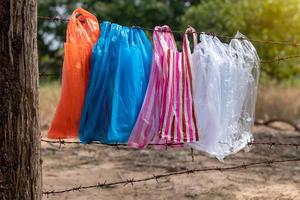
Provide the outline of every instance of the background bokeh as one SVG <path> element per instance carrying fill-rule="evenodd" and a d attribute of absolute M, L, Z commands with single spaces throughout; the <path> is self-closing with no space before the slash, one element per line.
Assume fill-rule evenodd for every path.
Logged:
<path fill-rule="evenodd" d="M 109 0 L 83 0 L 79 1 L 71 0 L 45 0 L 39 1 L 38 10 L 40 16 L 54 16 L 58 15 L 67 18 L 76 7 L 83 7 L 97 16 L 100 22 L 104 20 L 112 21 L 127 26 L 138 26 L 152 28 L 156 25 L 168 24 L 174 30 L 185 30 L 188 25 L 192 25 L 199 31 L 220 33 L 223 35 L 233 36 L 238 30 L 250 38 L 263 40 L 286 41 L 295 42 L 300 40 L 300 0 L 224 0 Z M 38 35 L 39 39 L 40 67 L 42 69 L 56 72 L 60 72 L 63 58 L 63 51 L 62 47 L 65 39 L 66 22 L 58 22 L 39 20 L 39 26 Z M 275 63 L 262 66 L 263 75 L 274 80 L 279 81 L 283 80 L 293 84 L 298 83 L 300 78 L 300 63 L 292 60 L 287 62 Z M 300 54 L 300 47 L 280 45 L 264 45 L 257 43 L 256 46 L 261 59 L 265 60 L 274 58 Z M 176 33 L 176 38 L 179 43 L 182 39 L 182 35 Z"/>

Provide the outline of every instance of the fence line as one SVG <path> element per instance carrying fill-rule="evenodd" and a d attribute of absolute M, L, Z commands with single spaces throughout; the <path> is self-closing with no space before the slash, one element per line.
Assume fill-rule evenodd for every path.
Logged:
<path fill-rule="evenodd" d="M 250 142 L 249 141 L 248 146 L 269 146 L 270 148 L 274 146 L 287 146 L 296 147 L 298 150 L 300 146 L 300 143 L 296 143 L 270 142 L 260 141 L 258 142 Z M 81 142 L 77 141 L 56 140 L 51 140 L 42 138 L 41 141 L 42 142 L 52 144 L 66 145 L 69 144 L 82 144 Z M 122 143 L 115 143 L 115 144 L 96 142 L 92 142 L 86 145 L 100 145 L 104 146 L 121 147 L 125 147 L 132 148 L 127 145 L 128 144 Z M 168 147 L 173 146 L 177 146 L 175 145 L 181 146 L 185 144 L 186 143 L 166 143 L 164 144 L 150 144 L 148 145 L 149 147 L 154 146 L 164 146 Z"/>
<path fill-rule="evenodd" d="M 243 37 L 235 37 L 224 35 L 219 33 L 209 32 L 199 32 L 195 31 L 197 32 L 190 32 L 199 34 L 204 33 L 222 38 L 228 39 L 232 39 L 247 40 L 252 42 L 257 43 L 268 45 L 281 45 L 292 46 L 296 47 L 300 46 L 300 42 L 299 44 L 297 41 L 292 42 L 290 41 L 278 41 L 268 40 L 254 39 Z M 68 22 L 69 20 L 68 18 L 64 18 L 59 16 L 50 17 L 46 16 L 37 16 L 39 20 L 44 20 L 56 22 L 60 21 L 64 22 Z M 159 31 L 164 32 L 181 33 L 181 34 L 185 33 L 185 30 L 174 30 L 170 31 L 166 30 L 156 30 L 152 28 L 148 28 L 137 26 L 131 26 L 134 28 L 141 29 L 147 31 Z"/>
<path fill-rule="evenodd" d="M 137 179 L 133 177 L 133 178 L 128 179 L 120 181 L 111 182 L 107 182 L 106 179 L 103 183 L 99 183 L 92 185 L 74 187 L 62 190 L 60 190 L 44 191 L 43 194 L 48 196 L 50 195 L 54 195 L 71 192 L 76 191 L 80 191 L 95 188 L 101 189 L 108 188 L 112 186 L 118 186 L 122 185 L 125 186 L 130 184 L 131 185 L 142 182 L 147 182 L 151 180 L 155 180 L 159 184 L 158 180 L 164 178 L 168 177 L 181 175 L 186 174 L 193 174 L 201 172 L 212 171 L 217 171 L 221 172 L 228 171 L 243 169 L 247 169 L 251 167 L 261 166 L 270 167 L 275 164 L 279 164 L 295 162 L 300 162 L 300 158 L 294 158 L 296 159 L 280 160 L 270 160 L 257 162 L 253 162 L 245 164 L 235 165 L 228 167 L 211 167 L 195 169 L 185 170 L 175 172 L 167 173 L 156 175 L 154 175 L 144 178 Z"/>
<path fill-rule="evenodd" d="M 282 130 L 282 129 L 271 126 L 272 123 L 277 122 L 282 122 L 289 125 L 294 128 L 295 131 L 300 132 L 300 127 L 296 124 L 288 120 L 282 119 L 271 119 L 269 120 L 263 121 L 257 120 L 255 121 L 255 125 L 261 126 L 265 126 L 269 127 L 273 129 Z M 288 146 L 295 147 L 298 149 L 300 147 L 300 143 L 288 143 L 276 142 L 268 141 L 270 142 L 261 141 L 257 142 L 256 141 L 252 142 L 249 142 L 248 145 L 251 146 L 268 145 L 270 148 L 274 146 Z M 82 144 L 81 142 L 77 141 L 69 141 L 61 139 L 53 140 L 52 140 L 41 138 L 41 142 L 45 142 L 46 143 L 63 145 L 70 144 Z M 90 144 L 108 146 L 119 147 L 124 146 L 124 147 L 128 146 L 127 144 L 123 143 L 117 143 L 113 144 L 107 143 L 94 142 L 96 141 L 89 143 Z M 150 144 L 147 146 L 165 146 L 166 148 L 172 146 L 181 146 L 185 144 L 186 143 L 164 143 L 162 144 Z"/>
<path fill-rule="evenodd" d="M 279 63 L 279 62 L 288 60 L 300 58 L 300 55 L 292 55 L 290 56 L 282 57 L 278 57 L 268 60 L 261 60 L 260 62 L 263 64 L 275 63 Z"/>
<path fill-rule="evenodd" d="M 300 55 L 293 55 L 291 56 L 282 57 L 278 57 L 268 60 L 261 60 L 260 62 L 263 64 L 278 63 L 280 62 L 289 60 L 294 59 L 300 58 Z M 61 76 L 61 74 L 59 73 L 46 73 L 42 72 L 38 75 L 42 78 L 49 77 L 55 77 L 57 78 Z"/>

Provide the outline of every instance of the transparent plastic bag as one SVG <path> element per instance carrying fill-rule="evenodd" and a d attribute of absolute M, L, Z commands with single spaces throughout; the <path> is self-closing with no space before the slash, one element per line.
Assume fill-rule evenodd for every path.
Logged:
<path fill-rule="evenodd" d="M 152 56 L 152 47 L 144 32 L 140 29 L 126 27 L 116 24 L 104 21 L 101 25 L 102 34 L 97 44 L 94 46 L 92 58 L 92 71 L 87 94 L 82 114 L 80 128 L 80 139 L 84 144 L 94 140 L 106 143 L 126 143 L 129 137 L 143 102 L 148 82 Z"/>
<path fill-rule="evenodd" d="M 61 96 L 57 107 L 56 112 L 48 133 L 48 138 L 58 139 L 67 138 L 74 138 L 78 137 L 78 133 L 81 113 L 87 88 L 90 70 L 90 59 L 92 51 L 92 47 L 98 38 L 100 33 L 100 28 L 96 17 L 83 9 L 78 8 L 72 14 L 68 23 L 66 41 L 64 45 L 64 60 L 62 76 L 62 87 Z"/>
<path fill-rule="evenodd" d="M 241 134 L 248 135 L 248 140 L 244 142 L 244 143 L 253 141 L 252 128 L 254 124 L 255 118 L 255 109 L 259 79 L 260 69 L 259 65 L 260 61 L 255 48 L 252 44 L 245 36 L 238 32 L 234 38 L 244 38 L 242 39 L 233 39 L 230 43 L 229 47 L 237 52 L 241 52 L 241 57 L 242 55 L 244 61 L 242 64 L 243 68 L 246 72 L 247 81 L 246 82 L 246 90 L 245 97 L 241 114 L 239 120 L 239 129 Z"/>
<path fill-rule="evenodd" d="M 247 73 L 243 66 L 244 61 L 241 53 L 236 51 L 237 52 L 230 52 L 230 45 L 223 45 L 223 53 L 220 53 L 220 55 L 227 55 L 227 58 L 229 58 L 227 68 L 222 68 L 223 71 L 221 72 L 222 76 L 222 100 L 223 104 L 222 117 L 222 130 L 225 132 L 219 142 L 223 150 L 222 154 L 217 156 L 217 158 L 221 159 L 226 156 L 237 152 L 246 146 L 250 138 L 248 134 L 241 132 L 239 125 L 239 119 L 241 116 L 244 100 L 245 102 L 247 79 Z M 218 39 L 219 45 L 217 46 L 222 47 L 221 43 Z"/>
<path fill-rule="evenodd" d="M 193 82 L 193 87 L 194 100 L 196 111 L 196 117 L 199 127 L 200 131 L 200 135 L 199 142 L 189 144 L 194 148 L 208 153 L 212 155 L 217 155 L 221 151 L 218 142 L 222 133 L 221 120 L 221 108 L 222 104 L 221 97 L 221 69 L 220 65 L 224 65 L 223 58 L 218 55 L 215 51 L 213 42 L 212 37 L 201 33 L 200 40 L 201 41 L 195 48 L 195 50 L 192 56 Z"/>
<path fill-rule="evenodd" d="M 235 39 L 231 41 L 229 45 L 220 42 L 218 38 L 202 34 L 200 37 L 201 43 L 197 45 L 196 50 L 193 56 L 193 68 L 196 69 L 194 76 L 194 99 L 196 106 L 197 119 L 199 121 L 201 133 L 199 142 L 191 144 L 192 147 L 204 151 L 221 160 L 226 156 L 237 152 L 245 147 L 252 139 L 251 128 L 253 124 L 253 119 L 259 71 L 258 72 L 259 61 L 255 49 L 249 41 Z M 196 83 L 200 81 L 203 85 L 198 84 Z"/>

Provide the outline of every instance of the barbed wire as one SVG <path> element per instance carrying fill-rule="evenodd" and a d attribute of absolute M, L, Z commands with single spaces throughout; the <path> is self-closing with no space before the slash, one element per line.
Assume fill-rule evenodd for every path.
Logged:
<path fill-rule="evenodd" d="M 296 147 L 298 150 L 300 146 L 300 143 L 291 143 L 273 142 L 266 142 L 262 141 L 264 142 L 250 142 L 249 141 L 248 146 L 269 146 L 269 148 L 272 148 L 274 146 L 287 146 Z M 42 142 L 53 144 L 65 145 L 68 144 L 84 144 L 79 141 L 75 141 L 57 140 L 51 140 L 42 138 L 41 141 Z M 100 145 L 104 146 L 121 147 L 128 147 L 128 149 L 131 148 L 131 147 L 124 143 L 104 143 L 94 141 L 86 145 Z M 181 146 L 185 145 L 185 143 L 161 143 L 159 144 L 148 144 L 149 147 L 156 146 L 164 146 L 168 147 Z M 193 156 L 193 151 L 192 154 Z"/>
<path fill-rule="evenodd" d="M 248 41 L 266 44 L 272 44 L 285 45 L 296 46 L 294 47 L 300 46 L 300 43 L 295 42 L 279 41 L 262 40 L 256 39 L 251 39 L 244 37 L 233 37 L 220 34 L 216 33 L 206 32 L 191 32 L 193 33 L 202 34 L 200 33 L 205 33 L 210 35 L 217 36 L 221 38 L 231 39 L 250 40 Z M 300 58 L 300 55 L 293 55 L 289 56 L 281 57 L 276 57 L 272 59 L 266 60 L 261 60 L 260 63 L 263 64 L 277 63 L 288 60 Z M 50 17 L 46 16 L 38 16 L 38 19 L 45 20 L 47 20 L 56 22 L 60 21 L 67 22 L 70 20 L 68 18 L 64 18 L 59 16 Z M 150 28 L 145 28 L 138 26 L 132 26 L 132 27 L 148 31 L 160 31 L 164 32 L 181 33 L 185 33 L 185 31 L 181 30 L 175 30 L 171 31 L 167 30 L 157 30 Z M 39 77 L 43 78 L 47 78 L 51 77 L 53 78 L 57 78 L 61 76 L 61 74 L 57 73 L 40 73 Z"/>
<path fill-rule="evenodd" d="M 60 139 L 54 140 L 50 140 L 42 138 L 41 137 L 41 142 L 49 143 L 54 144 L 58 144 L 62 145 L 69 144 L 84 144 L 78 141 L 68 141 Z M 109 146 L 116 147 L 120 146 L 129 147 L 126 143 L 103 143 L 94 141 L 87 144 L 88 145 L 92 144 L 96 145 Z M 166 147 L 173 146 L 181 146 L 185 144 L 186 143 L 160 143 L 158 144 L 148 144 L 148 146 L 168 146 Z M 300 144 L 299 145 L 300 147 Z"/>
<path fill-rule="evenodd" d="M 69 22 L 69 19 L 64 18 L 60 16 L 49 17 L 47 16 L 37 16 L 37 18 L 42 20 L 53 21 L 57 22 L 60 21 L 65 22 Z"/>
<path fill-rule="evenodd" d="M 293 55 L 291 56 L 282 57 L 278 57 L 268 60 L 261 60 L 260 62 L 263 64 L 277 63 L 288 60 L 300 58 L 300 55 Z M 39 77 L 45 78 L 46 77 L 52 77 L 57 78 L 61 76 L 61 74 L 59 73 L 41 73 L 40 72 Z"/>
<path fill-rule="evenodd" d="M 259 62 L 263 64 L 274 63 L 279 63 L 279 62 L 288 60 L 300 58 L 300 55 L 293 55 L 289 56 L 281 57 L 276 57 L 272 59 L 266 60 L 262 60 Z"/>
<path fill-rule="evenodd" d="M 254 124 L 260 126 L 265 126 L 273 129 L 282 130 L 282 128 L 278 128 L 271 125 L 272 123 L 279 122 L 287 124 L 292 127 L 295 131 L 300 132 L 300 128 L 297 124 L 292 122 L 288 120 L 282 119 L 276 118 L 278 119 L 273 118 L 275 119 L 264 120 L 266 121 L 260 120 L 256 120 Z M 274 146 L 292 146 L 297 148 L 297 150 L 300 146 L 300 143 L 291 143 L 271 142 L 250 142 L 249 141 L 248 146 L 256 145 L 268 145 L 270 148 Z M 82 144 L 81 142 L 77 141 L 67 141 L 62 139 L 50 140 L 42 138 L 41 137 L 41 142 L 63 145 L 68 144 Z M 113 144 L 109 143 L 104 143 L 94 141 L 88 144 L 92 144 L 118 147 L 123 146 L 125 147 L 129 145 L 123 143 L 117 143 Z M 163 146 L 167 147 L 178 146 L 182 146 L 186 143 L 159 143 L 157 144 L 148 144 L 149 147 L 154 146 Z"/>
<path fill-rule="evenodd" d="M 43 192 L 43 195 L 49 196 L 50 195 L 55 195 L 65 193 L 90 189 L 96 188 L 101 189 L 108 188 L 114 186 L 118 186 L 122 185 L 124 186 L 128 185 L 132 185 L 136 183 L 147 182 L 151 180 L 155 180 L 159 184 L 158 180 L 163 178 L 170 177 L 187 174 L 193 174 L 202 172 L 213 171 L 217 171 L 222 172 L 235 170 L 246 169 L 253 167 L 261 166 L 270 167 L 275 164 L 279 164 L 295 162 L 299 162 L 300 158 L 294 158 L 296 159 L 278 160 L 269 160 L 257 162 L 252 162 L 245 164 L 245 163 L 228 167 L 210 167 L 194 169 L 185 170 L 167 173 L 156 175 L 155 174 L 151 176 L 144 178 L 137 179 L 133 177 L 133 178 L 128 179 L 120 181 L 111 182 L 107 182 L 106 179 L 103 183 L 99 183 L 92 185 L 74 187 L 62 190 L 58 190 L 46 191 Z"/>
<path fill-rule="evenodd" d="M 260 145 L 265 145 L 270 147 L 268 148 L 272 148 L 274 146 L 287 146 L 296 147 L 298 150 L 300 146 L 300 143 L 296 144 L 298 143 L 289 143 L 273 142 L 251 142 L 247 144 L 250 146 L 253 145 L 259 146 Z"/>
<path fill-rule="evenodd" d="M 194 32 L 189 32 L 191 33 L 195 33 L 200 34 L 204 33 L 226 39 L 232 39 L 247 40 L 256 43 L 264 44 L 269 45 L 282 45 L 293 46 L 295 47 L 300 46 L 300 42 L 299 44 L 297 41 L 290 42 L 292 41 L 279 41 L 267 40 L 255 39 L 243 37 L 235 37 L 229 36 L 214 32 L 200 32 L 196 31 Z M 51 21 L 56 22 L 62 21 L 63 22 L 67 22 L 71 19 L 61 17 L 59 16 L 50 17 L 46 16 L 38 16 L 38 19 Z M 182 34 L 185 33 L 185 30 L 171 30 L 173 31 L 167 30 L 156 30 L 152 28 L 148 28 L 137 26 L 131 26 L 134 28 L 141 29 L 147 31 L 156 31 L 167 32 L 178 33 Z"/>
<path fill-rule="evenodd" d="M 41 73 L 40 72 L 39 77 L 45 78 L 46 77 L 52 77 L 57 78 L 61 76 L 61 74 L 59 73 L 54 73 L 56 74 L 51 73 L 47 74 L 49 73 Z"/>

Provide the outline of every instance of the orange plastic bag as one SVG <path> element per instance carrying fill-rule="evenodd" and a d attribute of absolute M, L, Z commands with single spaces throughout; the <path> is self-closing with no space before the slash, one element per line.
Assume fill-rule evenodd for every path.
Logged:
<path fill-rule="evenodd" d="M 48 133 L 48 138 L 58 139 L 67 138 L 73 138 L 78 137 L 78 133 L 82 108 L 84 101 L 89 78 L 90 64 L 90 59 L 94 43 L 98 40 L 100 32 L 99 24 L 97 19 L 95 16 L 83 9 L 77 8 L 73 13 L 68 24 L 66 42 L 64 45 L 64 60 L 62 76 L 62 87 L 61 96 L 55 115 Z"/>

